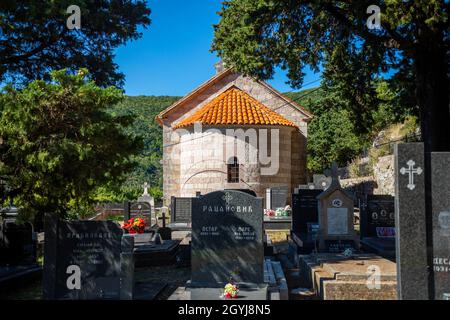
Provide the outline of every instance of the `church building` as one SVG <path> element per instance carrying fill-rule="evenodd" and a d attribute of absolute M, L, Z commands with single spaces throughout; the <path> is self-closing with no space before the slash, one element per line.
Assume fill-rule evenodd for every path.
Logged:
<path fill-rule="evenodd" d="M 306 156 L 307 126 L 312 117 L 308 111 L 264 82 L 236 73 L 232 68 L 224 69 L 222 63 L 217 63 L 216 68 L 216 75 L 160 113 L 156 119 L 163 128 L 163 182 L 164 204 L 169 205 L 171 196 L 182 197 L 192 197 L 199 193 L 204 194 L 214 191 L 228 189 L 237 189 L 251 191 L 263 198 L 267 187 L 288 186 L 291 191 L 300 184 L 306 183 Z"/>

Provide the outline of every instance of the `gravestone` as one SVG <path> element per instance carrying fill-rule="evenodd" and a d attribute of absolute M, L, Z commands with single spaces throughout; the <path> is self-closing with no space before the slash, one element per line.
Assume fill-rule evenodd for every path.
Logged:
<path fill-rule="evenodd" d="M 450 152 L 434 152 L 431 154 L 432 174 L 432 210 L 433 248 L 432 252 L 433 264 L 433 277 L 434 299 L 441 300 L 450 299 Z"/>
<path fill-rule="evenodd" d="M 353 198 L 344 191 L 341 186 L 339 181 L 337 164 L 333 162 L 332 171 L 332 183 L 327 189 L 317 196 L 319 208 L 319 229 L 318 234 L 319 250 L 329 252 L 341 252 L 348 248 L 358 248 L 358 240 L 354 228 L 354 203 Z"/>
<path fill-rule="evenodd" d="M 283 209 L 275 215 L 271 216 L 265 215 L 264 218 L 264 230 L 283 230 L 288 231 L 291 229 L 292 219 L 291 215 L 286 215 L 284 210 L 288 202 L 288 198 L 289 186 L 279 186 L 278 187 L 268 188 L 266 190 L 266 209 L 270 209 L 274 210 Z M 253 192 L 254 196 L 257 195 Z"/>
<path fill-rule="evenodd" d="M 428 281 L 428 273 L 426 229 L 425 187 L 424 160 L 424 147 L 423 143 L 403 143 L 395 145 L 395 173 L 396 187 L 395 208 L 396 242 L 396 254 L 398 293 L 399 299 L 406 300 L 425 300 L 429 298 Z"/>
<path fill-rule="evenodd" d="M 160 216 L 156 218 L 162 222 L 160 224 L 158 220 L 158 228 L 157 232 L 161 237 L 162 240 L 170 240 L 172 239 L 171 235 L 172 229 L 166 226 L 166 220 L 169 218 L 168 215 L 169 210 L 168 207 L 164 207 L 159 208 Z"/>
<path fill-rule="evenodd" d="M 360 236 L 362 247 L 368 251 L 376 253 L 384 257 L 389 258 L 395 257 L 395 210 L 394 197 L 387 195 L 372 195 L 368 194 L 360 207 Z"/>
<path fill-rule="evenodd" d="M 11 200 L 10 205 L 0 210 L 0 265 L 19 265 L 36 264 L 37 252 L 37 236 L 33 229 L 31 222 L 25 222 L 21 223 L 17 221 L 18 214 L 18 210 Z"/>
<path fill-rule="evenodd" d="M 149 204 L 151 209 L 151 213 L 154 217 L 155 213 L 155 205 L 154 198 L 149 194 L 148 189 L 148 184 L 146 181 L 143 186 L 144 187 L 144 191 L 142 195 L 139 198 L 138 196 L 137 202 L 144 202 Z"/>
<path fill-rule="evenodd" d="M 222 286 L 232 278 L 237 282 L 263 284 L 263 266 L 264 262 L 263 249 L 263 215 L 262 198 L 257 198 L 239 191 L 217 191 L 192 199 L 192 250 L 191 254 L 192 268 L 192 285 L 196 287 L 211 287 Z"/>
<path fill-rule="evenodd" d="M 129 234 L 123 234 L 121 241 L 121 249 L 120 258 L 121 264 L 120 295 L 120 300 L 132 300 L 134 295 L 134 269 L 135 265 L 134 256 L 134 239 L 133 235 Z"/>
<path fill-rule="evenodd" d="M 275 210 L 279 208 L 284 208 L 287 204 L 289 190 L 289 186 L 276 186 L 278 187 L 274 187 L 266 189 L 266 209 L 270 209 Z"/>
<path fill-rule="evenodd" d="M 63 221 L 53 217 L 48 217 L 45 226 L 45 241 L 43 283 L 43 293 L 44 299 L 87 299 L 91 300 L 104 299 L 120 299 L 121 277 L 121 245 L 123 230 L 113 221 Z"/>
<path fill-rule="evenodd" d="M 175 222 L 190 223 L 192 219 L 192 198 L 188 197 L 172 197 L 171 206 L 171 222 Z"/>
<path fill-rule="evenodd" d="M 315 248 L 315 244 L 318 228 L 318 205 L 317 196 L 323 192 L 323 190 L 300 189 L 297 193 L 292 194 L 292 238 L 297 244 L 299 249 L 299 253 L 309 253 Z"/>
<path fill-rule="evenodd" d="M 191 229 L 192 213 L 192 197 L 177 197 L 171 196 L 171 205 L 170 212 L 171 220 L 169 226 L 173 231 L 187 231 Z"/>
<path fill-rule="evenodd" d="M 152 208 L 150 202 L 130 202 L 126 201 L 124 204 L 124 220 L 127 221 L 132 218 L 143 218 L 146 224 L 145 230 L 147 231 L 154 225 L 154 221 L 152 213 Z"/>

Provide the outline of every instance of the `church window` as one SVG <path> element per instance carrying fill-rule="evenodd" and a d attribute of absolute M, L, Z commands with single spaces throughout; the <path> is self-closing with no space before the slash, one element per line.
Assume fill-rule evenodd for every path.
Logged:
<path fill-rule="evenodd" d="M 232 157 L 234 158 L 230 158 L 227 165 L 227 177 L 228 183 L 238 183 L 239 181 L 239 163 L 237 157 Z"/>

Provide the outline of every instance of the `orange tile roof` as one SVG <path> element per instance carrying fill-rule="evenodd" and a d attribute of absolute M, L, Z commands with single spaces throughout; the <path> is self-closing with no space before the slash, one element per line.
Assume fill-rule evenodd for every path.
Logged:
<path fill-rule="evenodd" d="M 211 101 L 191 115 L 174 126 L 175 129 L 192 125 L 196 122 L 200 122 L 204 125 L 277 125 L 297 127 L 294 123 L 286 119 L 249 95 L 236 87 L 233 86 L 220 94 Z"/>

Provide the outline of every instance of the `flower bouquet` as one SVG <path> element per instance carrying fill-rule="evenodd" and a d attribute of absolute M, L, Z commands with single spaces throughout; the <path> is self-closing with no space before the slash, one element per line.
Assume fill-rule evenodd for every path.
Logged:
<path fill-rule="evenodd" d="M 275 216 L 278 217 L 287 217 L 291 215 L 292 210 L 290 206 L 288 204 L 287 206 L 283 208 L 284 207 L 277 208 L 275 212 Z"/>
<path fill-rule="evenodd" d="M 124 224 L 122 228 L 131 234 L 140 234 L 144 233 L 145 228 L 146 224 L 144 219 L 140 218 L 131 218 Z"/>
<path fill-rule="evenodd" d="M 228 283 L 224 288 L 223 294 L 223 298 L 228 299 L 237 298 L 239 290 L 237 285 L 233 283 Z"/>
<path fill-rule="evenodd" d="M 275 216 L 275 211 L 271 209 L 264 209 L 264 215 L 265 215 L 269 217 Z"/>

